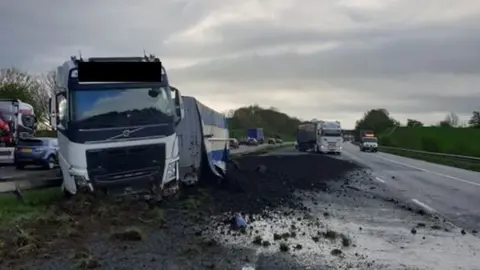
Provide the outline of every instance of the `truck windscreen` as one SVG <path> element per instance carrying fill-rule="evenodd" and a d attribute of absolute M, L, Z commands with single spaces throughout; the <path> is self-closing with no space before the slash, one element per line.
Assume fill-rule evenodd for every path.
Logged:
<path fill-rule="evenodd" d="M 163 87 L 153 89 L 149 88 L 107 89 L 89 90 L 77 90 L 71 91 L 71 121 L 75 122 L 83 129 L 91 129 L 117 127 L 123 127 L 156 124 L 170 123 L 172 121 L 174 114 L 170 89 Z"/>
<path fill-rule="evenodd" d="M 13 117 L 15 112 L 14 113 L 14 108 L 11 102 L 7 101 L 9 102 L 0 102 L 0 114 L 3 115 L 4 118 Z"/>
<path fill-rule="evenodd" d="M 331 130 L 325 130 L 322 132 L 322 136 L 331 137 L 342 137 L 342 133 L 341 131 Z"/>
<path fill-rule="evenodd" d="M 377 138 L 373 137 L 367 137 L 363 138 L 363 141 L 366 142 L 376 143 L 377 142 Z"/>

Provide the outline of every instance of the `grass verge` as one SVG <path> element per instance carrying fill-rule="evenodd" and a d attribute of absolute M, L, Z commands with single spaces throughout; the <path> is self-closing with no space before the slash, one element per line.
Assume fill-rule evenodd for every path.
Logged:
<path fill-rule="evenodd" d="M 420 153 L 410 152 L 400 150 L 380 148 L 379 150 L 382 152 L 406 157 L 425 161 L 458 168 L 474 171 L 480 171 L 480 161 L 465 160 L 456 158 L 439 156 Z"/>
<path fill-rule="evenodd" d="M 62 194 L 59 187 L 51 188 L 39 190 L 30 190 L 22 193 L 23 203 L 19 200 L 15 194 L 12 193 L 0 194 L 0 227 L 6 226 L 26 220 L 39 218 L 46 212 L 48 207 L 62 198 Z"/>

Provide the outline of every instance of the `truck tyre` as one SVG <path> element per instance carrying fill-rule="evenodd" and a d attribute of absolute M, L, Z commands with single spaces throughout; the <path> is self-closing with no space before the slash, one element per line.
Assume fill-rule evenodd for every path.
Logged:
<path fill-rule="evenodd" d="M 64 197 L 68 199 L 72 198 L 75 195 L 73 194 L 66 189 L 65 188 L 63 182 L 61 186 L 62 192 Z"/>

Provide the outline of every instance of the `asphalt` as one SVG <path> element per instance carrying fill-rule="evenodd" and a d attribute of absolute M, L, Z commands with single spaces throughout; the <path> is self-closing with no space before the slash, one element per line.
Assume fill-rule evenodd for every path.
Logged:
<path fill-rule="evenodd" d="M 33 168 L 27 168 L 23 170 L 16 170 L 16 168 L 12 165 L 8 164 L 2 164 L 4 165 L 0 165 L 0 181 L 5 181 L 9 179 L 20 178 L 29 176 L 33 176 L 42 172 L 41 170 Z"/>
<path fill-rule="evenodd" d="M 351 160 L 364 165 L 371 169 L 376 180 L 382 185 L 388 188 L 402 199 L 416 203 L 427 211 L 436 213 L 445 217 L 454 224 L 469 231 L 476 230 L 480 230 L 480 185 L 480 173 L 408 158 L 380 152 L 374 153 L 370 153 L 360 152 L 357 146 L 350 143 L 345 143 L 343 155 L 338 158 Z"/>

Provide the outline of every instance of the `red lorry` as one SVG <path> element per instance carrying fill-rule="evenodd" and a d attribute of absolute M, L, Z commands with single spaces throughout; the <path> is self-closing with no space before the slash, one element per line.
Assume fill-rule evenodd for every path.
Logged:
<path fill-rule="evenodd" d="M 33 136 L 35 131 L 37 121 L 33 110 L 33 106 L 18 99 L 0 99 L 0 162 L 8 161 L 9 162 L 13 160 L 14 150 L 18 139 Z"/>

